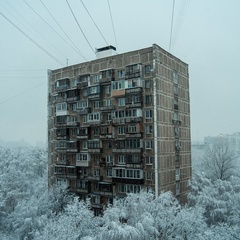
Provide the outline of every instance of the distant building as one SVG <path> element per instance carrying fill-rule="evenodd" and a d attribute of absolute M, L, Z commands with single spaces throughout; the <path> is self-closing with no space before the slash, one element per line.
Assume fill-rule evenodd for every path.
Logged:
<path fill-rule="evenodd" d="M 97 50 L 98 59 L 54 70 L 49 70 L 48 74 L 49 80 L 48 119 L 49 185 L 66 180 L 71 191 L 76 193 L 83 199 L 90 196 L 93 209 L 97 214 L 107 202 L 112 202 L 115 196 L 123 196 L 128 192 L 137 192 L 144 188 L 151 189 L 158 195 L 162 191 L 172 191 L 182 202 L 186 201 L 187 183 L 191 176 L 190 110 L 188 65 L 155 44 L 151 47 L 121 54 L 114 54 L 115 48 L 111 46 Z"/>
<path fill-rule="evenodd" d="M 217 136 L 212 136 L 204 137 L 204 142 L 206 145 L 211 144 L 212 144 L 216 141 L 220 140 L 223 141 L 228 144 L 236 151 L 240 153 L 240 132 L 236 133 L 230 134 L 221 134 Z"/>

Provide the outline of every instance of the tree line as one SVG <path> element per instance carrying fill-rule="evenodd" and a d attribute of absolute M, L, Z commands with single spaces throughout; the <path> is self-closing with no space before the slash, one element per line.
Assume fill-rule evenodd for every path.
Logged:
<path fill-rule="evenodd" d="M 236 166 L 236 155 L 226 154 L 231 152 L 231 148 L 218 150 L 218 153 L 211 155 L 209 151 L 216 152 L 217 146 L 209 146 L 202 157 L 202 162 L 206 167 L 206 172 L 194 174 L 189 186 L 188 204 L 182 206 L 170 192 L 163 192 L 155 199 L 154 193 L 142 191 L 136 194 L 130 193 L 124 199 L 117 199 L 114 205 L 109 205 L 101 216 L 96 217 L 90 209 L 90 201 L 79 201 L 78 197 L 68 194 L 66 186 L 59 186 L 48 190 L 47 183 L 47 166 L 46 153 L 43 149 L 35 148 L 18 148 L 12 149 L 0 147 L 0 239 L 11 240 L 21 239 L 26 240 L 31 239 L 42 240 L 51 239 L 55 240 L 66 239 L 90 240 L 121 239 L 143 240 L 152 239 L 210 239 L 240 239 L 240 178 L 235 174 Z M 224 164 L 219 169 L 219 176 L 214 166 L 220 167 L 219 161 L 209 168 L 209 162 L 220 158 L 216 156 L 224 158 Z M 225 172 L 221 170 L 227 165 Z M 232 161 L 228 161 L 231 156 Z"/>

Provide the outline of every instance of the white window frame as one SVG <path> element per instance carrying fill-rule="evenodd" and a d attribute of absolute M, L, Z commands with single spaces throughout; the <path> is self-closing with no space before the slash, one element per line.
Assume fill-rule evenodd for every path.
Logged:
<path fill-rule="evenodd" d="M 151 140 L 146 140 L 145 143 L 145 149 L 152 149 L 153 145 L 153 141 Z"/>

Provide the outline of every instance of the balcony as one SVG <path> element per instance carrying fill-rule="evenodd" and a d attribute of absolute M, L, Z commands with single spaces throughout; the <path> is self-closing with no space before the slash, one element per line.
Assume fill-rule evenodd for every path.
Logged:
<path fill-rule="evenodd" d="M 125 75 L 125 79 L 138 78 L 141 76 L 140 71 L 141 70 L 137 70 L 133 72 L 126 72 Z"/>
<path fill-rule="evenodd" d="M 66 102 L 74 102 L 79 100 L 79 96 L 74 96 L 72 97 L 68 97 L 66 100 Z"/>
<path fill-rule="evenodd" d="M 67 122 L 67 126 L 70 127 L 75 127 L 79 126 L 80 123 L 78 122 Z"/>
<path fill-rule="evenodd" d="M 172 119 L 172 123 L 176 125 L 180 125 L 181 123 L 181 121 L 177 119 Z"/>
<path fill-rule="evenodd" d="M 90 165 L 90 161 L 89 160 L 85 161 L 87 160 L 80 160 L 78 161 L 77 159 L 76 164 L 76 166 L 81 167 L 89 167 Z"/>
<path fill-rule="evenodd" d="M 128 108 L 141 108 L 142 106 L 142 102 L 134 102 L 132 103 L 126 103 L 125 107 Z"/>
<path fill-rule="evenodd" d="M 125 89 L 121 89 L 119 90 L 112 90 L 111 96 L 114 97 L 124 96 L 125 94 Z"/>
<path fill-rule="evenodd" d="M 128 149 L 124 148 L 124 149 L 113 148 L 112 151 L 114 153 L 141 153 L 142 151 L 142 149 L 140 148 Z"/>
<path fill-rule="evenodd" d="M 103 106 L 99 108 L 101 110 L 99 111 L 105 112 L 109 112 L 111 110 L 115 110 L 116 108 L 116 106 L 114 105 L 110 105 L 112 106 Z"/>
<path fill-rule="evenodd" d="M 137 122 L 142 122 L 143 120 L 143 118 L 141 117 L 126 117 L 125 120 L 126 118 L 126 123 Z"/>
<path fill-rule="evenodd" d="M 176 174 L 175 176 L 175 180 L 178 181 L 180 180 L 180 174 Z"/>
<path fill-rule="evenodd" d="M 127 96 L 127 94 L 136 93 L 141 93 L 142 91 L 142 87 L 132 87 L 134 88 L 129 88 L 125 90 L 126 94 Z"/>
<path fill-rule="evenodd" d="M 80 115 L 88 114 L 90 112 L 90 108 L 88 107 L 83 108 L 77 109 L 77 113 Z"/>
<path fill-rule="evenodd" d="M 86 81 L 81 82 L 77 83 L 77 87 L 78 89 L 82 89 L 88 86 L 88 82 Z"/>
<path fill-rule="evenodd" d="M 140 133 L 129 133 L 125 134 L 125 137 L 128 138 L 141 138 L 142 136 L 142 134 Z"/>
<path fill-rule="evenodd" d="M 62 110 L 60 111 L 56 111 L 56 116 L 61 116 L 70 115 L 70 112 L 67 110 Z"/>
<path fill-rule="evenodd" d="M 100 134 L 99 137 L 101 139 L 112 139 L 113 137 L 113 135 L 111 134 Z"/>
<path fill-rule="evenodd" d="M 103 176 L 102 176 L 88 175 L 87 178 L 88 180 L 97 181 L 102 181 L 103 180 Z"/>
<path fill-rule="evenodd" d="M 113 124 L 125 124 L 125 118 L 113 118 L 112 121 Z"/>
<path fill-rule="evenodd" d="M 96 99 L 100 98 L 100 93 L 93 93 L 95 94 L 88 95 L 88 99 Z"/>
<path fill-rule="evenodd" d="M 140 179 L 126 178 L 122 178 L 112 177 L 112 182 L 115 183 L 119 183 L 134 184 L 140 184 L 138 185 L 144 184 L 144 179 Z"/>
<path fill-rule="evenodd" d="M 57 86 L 55 90 L 57 91 L 55 92 L 62 92 L 66 91 L 71 87 L 67 84 L 65 85 Z"/>

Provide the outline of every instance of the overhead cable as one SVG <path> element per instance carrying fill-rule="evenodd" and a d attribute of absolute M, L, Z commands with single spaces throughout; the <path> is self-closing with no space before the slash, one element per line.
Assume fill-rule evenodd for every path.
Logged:
<path fill-rule="evenodd" d="M 101 35 L 107 45 L 109 45 L 107 41 L 103 35 L 101 31 L 92 17 L 90 13 L 85 5 L 82 0 L 80 0 L 83 6 L 87 12 L 94 24 Z"/>
<path fill-rule="evenodd" d="M 66 0 L 66 1 L 71 12 L 76 22 L 84 37 L 88 44 L 92 50 L 95 55 L 95 52 L 87 38 L 85 34 L 84 33 L 84 32 L 81 27 L 72 9 L 68 1 L 69 0 Z"/>
<path fill-rule="evenodd" d="M 27 93 L 27 92 L 39 87 L 40 86 L 46 83 L 46 81 L 43 82 L 37 85 L 22 92 L 16 95 L 14 95 L 14 96 L 7 99 L 1 102 L 0 101 L 0 105 L 5 103 L 13 99 L 26 93 Z"/>
<path fill-rule="evenodd" d="M 26 33 L 15 24 L 8 18 L 2 13 L 0 13 L 6 20 L 10 23 L 19 31 L 33 43 L 40 49 L 44 52 L 50 57 L 61 65 L 65 66 L 64 65 L 64 63 L 62 62 L 53 55 L 38 43 L 33 39 Z"/>
<path fill-rule="evenodd" d="M 173 26 L 174 12 L 175 4 L 175 0 L 173 0 L 172 14 L 171 25 L 170 35 L 169 48 L 169 53 L 171 51 L 171 47 L 172 37 Z"/>
<path fill-rule="evenodd" d="M 52 52 L 54 52 L 54 55 L 61 59 L 62 58 L 67 58 L 63 56 L 61 52 L 54 50 L 54 47 L 56 46 L 52 46 L 52 44 L 47 40 L 49 39 L 44 38 L 38 30 L 38 28 L 37 28 L 30 23 L 29 22 L 29 21 L 25 19 L 25 17 L 10 3 L 12 2 L 6 1 L 6 2 L 14 13 L 18 15 L 21 19 L 22 20 L 28 25 L 24 24 L 22 24 L 26 26 L 24 27 L 27 28 L 35 38 L 41 40 L 39 37 L 40 36 L 42 37 L 42 41 L 43 39 L 46 45 L 46 43 L 52 48 Z M 10 14 L 13 17 L 17 20 L 18 24 L 22 23 L 8 10 L 8 9 L 4 7 Z M 26 33 L 26 28 L 25 31 Z M 43 45 L 42 43 L 41 45 Z M 32 31 L 33 30 L 35 31 Z"/>
<path fill-rule="evenodd" d="M 112 16 L 111 9 L 110 5 L 109 0 L 106 1 L 108 1 L 108 5 L 111 19 L 112 26 L 114 34 L 115 41 L 117 49 L 118 49 L 118 45 L 116 35 L 115 29 Z"/>
<path fill-rule="evenodd" d="M 51 13 L 44 3 L 43 4 L 42 0 L 40 0 L 40 1 L 46 10 L 58 26 L 69 40 L 73 45 L 74 46 L 74 50 L 77 52 L 78 52 L 79 55 L 87 61 L 88 61 L 84 55 L 83 54 L 74 43 L 69 36 L 64 30 L 53 15 Z M 73 48 L 72 45 L 71 47 Z"/>
<path fill-rule="evenodd" d="M 28 6 L 41 20 L 45 22 L 45 25 L 46 23 L 49 27 L 50 28 L 66 43 L 75 51 L 79 54 L 76 50 L 76 49 L 72 47 L 72 45 L 67 42 L 52 26 L 42 17 L 41 16 L 41 15 L 34 10 L 25 0 L 23 0 Z M 79 55 L 84 58 L 81 54 Z"/>

